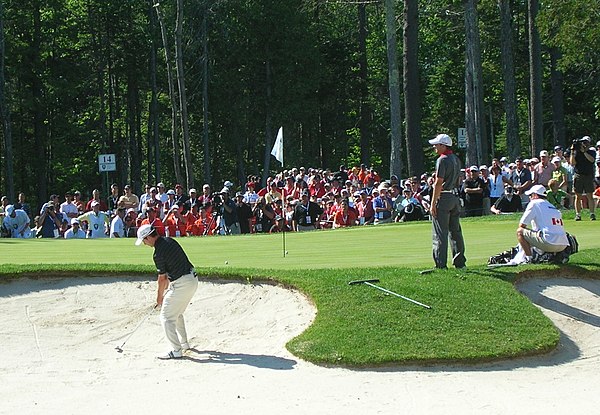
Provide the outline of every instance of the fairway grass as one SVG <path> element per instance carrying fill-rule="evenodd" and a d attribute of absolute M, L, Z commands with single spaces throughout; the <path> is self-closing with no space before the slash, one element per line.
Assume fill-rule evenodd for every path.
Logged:
<path fill-rule="evenodd" d="M 450 269 L 422 275 L 419 271 L 431 267 L 431 226 L 428 222 L 398 224 L 285 235 L 285 257 L 283 234 L 224 237 L 184 238 L 179 239 L 202 278 L 279 283 L 299 289 L 313 301 L 318 311 L 316 319 L 306 331 L 288 343 L 287 348 L 297 356 L 316 363 L 359 367 L 421 363 L 486 361 L 542 353 L 553 349 L 558 343 L 559 333 L 547 318 L 526 298 L 516 291 L 513 284 L 521 276 L 558 274 L 594 277 L 600 275 L 597 260 L 600 249 L 596 223 L 569 222 L 566 229 L 578 237 L 582 251 L 574 256 L 568 268 L 550 265 L 488 270 L 484 265 L 488 257 L 515 245 L 516 215 L 462 220 L 467 248 L 468 271 Z M 134 239 L 113 240 L 16 240 L 0 239 L 0 277 L 6 280 L 22 276 L 119 275 L 146 275 L 153 280 L 152 250 L 146 247 L 134 247 Z M 376 277 L 382 287 L 431 306 L 430 310 L 362 284 L 349 286 L 349 281 Z"/>

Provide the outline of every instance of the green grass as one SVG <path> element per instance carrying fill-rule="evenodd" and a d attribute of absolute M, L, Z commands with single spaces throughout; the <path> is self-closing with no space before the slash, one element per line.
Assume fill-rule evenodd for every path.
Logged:
<path fill-rule="evenodd" d="M 559 333 L 547 318 L 512 286 L 520 275 L 577 275 L 591 277 L 599 275 L 600 240 L 596 223 L 567 221 L 567 230 L 577 236 L 583 251 L 573 257 L 569 267 L 547 265 L 518 268 L 487 269 L 484 265 L 488 257 L 514 245 L 518 215 L 462 220 L 467 249 L 468 272 L 449 270 L 420 275 L 419 270 L 431 267 L 431 224 L 423 222 L 285 235 L 288 254 L 284 258 L 282 234 L 228 237 L 182 238 L 181 243 L 199 272 L 203 277 L 277 282 L 298 288 L 310 297 L 318 309 L 317 320 L 304 332 L 286 345 L 295 355 L 315 363 L 355 366 L 443 362 L 472 362 L 527 355 L 551 350 L 558 343 Z M 0 239 L 0 274 L 5 280 L 22 276 L 77 275 L 154 275 L 150 248 L 133 246 L 133 240 L 14 240 Z M 349 280 L 379 278 L 381 286 L 432 306 L 429 310 L 364 285 L 348 285 Z"/>

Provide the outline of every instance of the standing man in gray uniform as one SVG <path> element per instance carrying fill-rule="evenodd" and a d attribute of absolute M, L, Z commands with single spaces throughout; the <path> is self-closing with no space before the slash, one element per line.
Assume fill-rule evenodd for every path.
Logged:
<path fill-rule="evenodd" d="M 458 194 L 459 178 L 461 166 L 460 159 L 451 151 L 452 140 L 447 134 L 439 134 L 429 142 L 434 148 L 439 157 L 436 164 L 435 178 L 430 212 L 432 217 L 433 231 L 433 256 L 436 268 L 447 268 L 448 237 L 450 237 L 453 257 L 452 262 L 456 268 L 464 268 L 466 264 L 466 259 L 464 254 L 465 248 L 460 222 L 460 200 Z"/>

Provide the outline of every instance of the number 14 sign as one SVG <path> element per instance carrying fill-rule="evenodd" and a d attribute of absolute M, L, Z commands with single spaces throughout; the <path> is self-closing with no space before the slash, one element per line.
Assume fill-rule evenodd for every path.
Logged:
<path fill-rule="evenodd" d="M 116 159 L 115 154 L 102 154 L 98 156 L 99 173 L 105 172 L 112 171 L 116 171 Z"/>

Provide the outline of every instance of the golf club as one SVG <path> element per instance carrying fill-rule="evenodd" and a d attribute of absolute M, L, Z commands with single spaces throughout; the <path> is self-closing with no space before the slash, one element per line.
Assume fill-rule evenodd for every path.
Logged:
<path fill-rule="evenodd" d="M 151 309 L 143 318 L 134 329 L 123 342 L 121 345 L 116 347 L 117 352 L 121 353 L 123 352 L 123 348 L 126 343 L 133 335 L 142 325 L 148 318 L 156 308 L 157 306 L 158 305 L 154 305 Z"/>
<path fill-rule="evenodd" d="M 412 299 L 388 290 L 372 283 L 379 282 L 379 279 L 368 279 L 366 280 L 357 280 L 348 282 L 349 285 L 364 284 L 375 288 L 403 299 L 428 309 L 431 309 L 432 307 Z"/>

